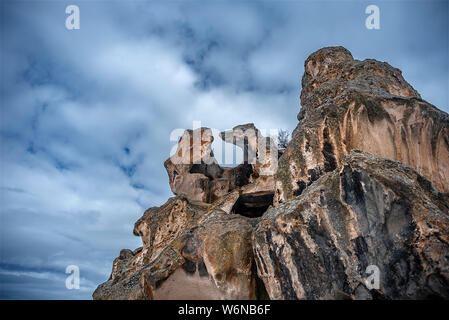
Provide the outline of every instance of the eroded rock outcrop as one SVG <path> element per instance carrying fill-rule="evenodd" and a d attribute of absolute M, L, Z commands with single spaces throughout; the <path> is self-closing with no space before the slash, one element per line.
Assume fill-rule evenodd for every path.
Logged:
<path fill-rule="evenodd" d="M 244 159 L 244 163 L 252 164 L 254 172 L 257 177 L 263 176 L 264 177 L 272 177 L 277 168 L 278 149 L 276 144 L 271 137 L 264 137 L 258 129 L 251 122 L 250 124 L 240 125 L 235 127 L 231 130 L 221 132 L 220 136 L 225 141 L 240 147 L 243 151 Z"/>
<path fill-rule="evenodd" d="M 174 194 L 186 197 L 190 199 L 211 203 L 232 191 L 252 183 L 254 191 L 265 191 L 274 189 L 274 182 L 273 175 L 277 166 L 277 148 L 271 138 L 263 137 L 253 123 L 239 126 L 220 134 L 223 140 L 239 146 L 244 152 L 244 162 L 236 167 L 221 167 L 213 155 L 211 145 L 214 139 L 210 128 L 202 128 L 194 130 L 186 130 L 180 139 L 175 154 L 165 161 L 164 165 L 168 173 L 170 186 Z"/>
<path fill-rule="evenodd" d="M 174 196 L 161 206 L 148 209 L 134 225 L 134 234 L 141 237 L 143 246 L 135 250 L 123 249 L 113 263 L 111 275 L 93 294 L 94 299 L 390 299 L 449 298 L 449 194 L 449 116 L 422 100 L 418 93 L 402 78 L 400 71 L 384 63 L 369 59 L 362 61 L 354 60 L 350 52 L 341 47 L 328 47 L 315 52 L 306 60 L 301 97 L 302 108 L 298 116 L 299 122 L 285 151 L 279 153 L 272 139 L 263 136 L 253 124 L 245 124 L 221 133 L 220 138 L 241 148 L 244 152 L 244 163 L 232 168 L 221 167 L 214 157 L 211 146 L 213 139 L 212 130 L 205 128 L 185 131 L 174 154 L 164 163 Z M 379 270 L 379 286 L 372 288 L 367 281 L 367 270 Z"/>
<path fill-rule="evenodd" d="M 359 149 L 386 158 L 398 160 L 408 164 L 431 181 L 439 191 L 449 192 L 449 119 L 448 115 L 421 99 L 420 95 L 404 80 L 399 69 L 393 68 L 389 64 L 371 59 L 360 61 L 354 59 L 349 51 L 342 47 L 327 47 L 314 53 L 305 61 L 305 71 L 302 79 L 301 108 L 298 118 L 300 122 L 292 135 L 292 140 L 280 160 L 276 177 L 276 191 L 275 202 L 280 203 L 301 194 L 305 188 L 324 173 L 335 170 L 345 155 L 352 149 Z"/>
<path fill-rule="evenodd" d="M 270 297 L 274 299 L 370 299 L 374 298 L 395 299 L 419 299 L 436 297 L 449 298 L 449 195 L 438 192 L 429 181 L 405 164 L 353 150 L 342 161 L 341 167 L 332 172 L 325 174 L 304 191 L 302 195 L 279 206 L 268 209 L 254 233 L 254 244 L 259 276 L 264 282 Z M 380 288 L 371 290 L 367 286 L 365 280 L 368 276 L 366 270 L 369 265 L 375 265 L 380 271 Z"/>
<path fill-rule="evenodd" d="M 222 138 L 231 137 L 231 142 L 248 151 L 247 140 L 254 149 L 255 158 L 249 161 L 247 151 L 244 163 L 234 168 L 221 167 L 214 157 L 211 147 L 213 140 L 212 131 L 208 128 L 186 130 L 178 143 L 177 152 L 164 163 L 172 190 L 177 196 L 169 199 L 163 206 L 149 208 L 134 225 L 134 235 L 142 237 L 143 247 L 136 252 L 126 249 L 115 259 L 110 279 L 98 287 L 93 296 L 96 299 L 254 299 L 266 297 L 266 292 L 255 270 L 251 234 L 259 218 L 272 203 L 274 194 L 273 173 L 266 170 L 273 161 L 269 159 L 271 150 L 277 157 L 277 149 L 273 148 L 272 140 L 261 136 L 253 124 L 247 124 L 222 133 Z M 265 148 L 266 140 L 272 147 L 260 158 L 261 148 Z M 246 133 L 240 134 L 242 127 Z"/>
<path fill-rule="evenodd" d="M 254 263 L 251 236 L 256 220 L 239 215 L 230 215 L 219 209 L 209 210 L 208 204 L 179 197 L 170 198 L 163 206 L 148 209 L 135 225 L 134 233 L 142 237 L 143 247 L 134 253 L 130 250 L 122 250 L 121 254 L 114 262 L 113 270 L 108 281 L 99 286 L 94 293 L 94 299 L 257 299 L 263 292 L 258 286 Z"/>

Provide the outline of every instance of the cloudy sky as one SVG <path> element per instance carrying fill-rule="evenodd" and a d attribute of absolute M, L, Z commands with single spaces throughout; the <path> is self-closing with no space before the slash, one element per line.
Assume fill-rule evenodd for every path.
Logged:
<path fill-rule="evenodd" d="M 303 64 L 309 54 L 324 46 L 343 45 L 358 59 L 375 58 L 402 69 L 405 79 L 418 90 L 424 99 L 447 112 L 448 108 L 448 1 L 211 1 L 185 1 L 156 2 L 130 1 L 125 4 L 115 1 L 1 1 L 0 171 L 1 249 L 0 274 L 0 299 L 89 299 L 96 286 L 108 278 L 113 260 L 122 248 L 137 248 L 141 240 L 131 234 L 133 225 L 147 207 L 162 205 L 171 194 L 163 164 L 174 145 L 169 136 L 176 128 L 191 128 L 193 120 L 199 120 L 203 126 L 225 130 L 239 124 L 253 122 L 261 129 L 281 128 L 291 130 L 296 126 Z M 79 265 L 81 278 L 80 290 L 67 290 L 65 285 L 67 265 Z M 365 9 L 371 3 L 380 7 L 380 30 L 367 30 Z M 67 30 L 65 8 L 72 4 L 78 5 L 80 12 L 80 30 Z"/>

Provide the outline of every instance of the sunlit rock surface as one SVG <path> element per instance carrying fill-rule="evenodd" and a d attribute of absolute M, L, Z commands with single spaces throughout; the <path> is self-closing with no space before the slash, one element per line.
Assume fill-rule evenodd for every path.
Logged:
<path fill-rule="evenodd" d="M 299 196 L 267 211 L 254 232 L 254 246 L 259 276 L 264 282 L 271 299 L 370 299 L 374 298 L 397 299 L 449 298 L 449 196 L 437 191 L 429 181 L 405 164 L 353 150 L 342 162 L 338 169 L 323 175 Z M 379 289 L 369 290 L 364 280 L 368 277 L 366 270 L 369 265 L 375 265 L 380 271 Z"/>
<path fill-rule="evenodd" d="M 403 79 L 400 71 L 385 63 L 369 59 L 362 61 L 354 60 L 350 52 L 342 47 L 328 47 L 315 52 L 306 60 L 302 86 L 299 122 L 285 151 L 279 152 L 271 138 L 265 137 L 251 122 L 220 133 L 220 138 L 241 148 L 244 152 L 244 162 L 235 168 L 221 167 L 214 157 L 211 147 L 213 136 L 210 128 L 186 130 L 178 142 L 177 150 L 164 164 L 168 174 L 168 182 L 175 196 L 159 207 L 150 207 L 134 225 L 134 234 L 142 238 L 142 247 L 134 250 L 123 249 L 114 261 L 109 279 L 98 287 L 93 295 L 94 299 L 394 299 L 449 298 L 449 194 L 449 116 L 421 99 L 418 93 Z M 367 281 L 373 270 L 379 271 L 378 287 Z"/>
<path fill-rule="evenodd" d="M 369 59 L 362 61 L 354 60 L 350 52 L 342 47 L 327 47 L 314 53 L 305 61 L 305 72 L 302 79 L 301 110 L 298 116 L 299 123 L 292 135 L 292 140 L 280 160 L 276 176 L 276 191 L 275 202 L 280 203 L 301 194 L 306 187 L 324 173 L 335 170 L 344 156 L 352 149 L 359 149 L 386 158 L 398 160 L 408 164 L 431 181 L 439 191 L 449 192 L 449 116 L 425 101 L 419 95 L 403 78 L 400 70 L 392 67 L 387 63 Z"/>
<path fill-rule="evenodd" d="M 258 129 L 252 124 L 239 126 L 228 132 L 221 132 L 222 140 L 235 144 L 244 151 L 245 158 L 243 163 L 236 167 L 221 167 L 214 157 L 211 147 L 214 138 L 210 128 L 202 128 L 194 130 L 186 130 L 180 139 L 175 154 L 165 161 L 164 165 L 169 176 L 170 187 L 174 194 L 207 203 L 211 203 L 221 198 L 230 192 L 248 184 L 255 184 L 253 188 L 259 191 L 274 190 L 274 182 L 273 175 L 277 166 L 277 147 L 272 139 L 261 136 Z"/>
<path fill-rule="evenodd" d="M 93 295 L 95 299 L 256 299 L 266 295 L 255 271 L 251 235 L 257 219 L 252 219 L 236 214 L 229 214 L 219 209 L 209 210 L 210 205 L 181 198 L 176 196 L 159 208 L 148 209 L 142 218 L 135 223 L 134 234 L 142 237 L 143 247 L 134 254 L 129 250 L 122 250 L 121 255 L 114 262 L 113 270 L 109 280 L 97 288 Z"/>

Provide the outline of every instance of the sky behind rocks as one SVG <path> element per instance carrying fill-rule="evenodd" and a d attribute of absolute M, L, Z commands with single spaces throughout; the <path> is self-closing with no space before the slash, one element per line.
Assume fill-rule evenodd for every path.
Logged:
<path fill-rule="evenodd" d="M 224 130 L 252 121 L 259 129 L 295 129 L 299 108 L 300 83 L 304 61 L 309 54 L 324 46 L 341 45 L 350 50 L 356 59 L 374 58 L 401 69 L 406 80 L 428 101 L 444 111 L 449 112 L 448 1 L 187 1 L 130 1 L 125 4 L 114 1 L 1 1 L 0 171 L 1 249 L 0 274 L 0 299 L 89 299 L 96 286 L 108 278 L 114 259 L 122 248 L 136 248 L 142 244 L 132 233 L 133 225 L 147 207 L 162 205 L 171 194 L 163 164 L 175 144 L 169 136 L 177 128 L 192 128 L 192 121 L 199 120 L 203 126 Z M 80 7 L 80 30 L 65 29 L 65 7 L 74 3 Z M 380 9 L 380 30 L 365 29 L 365 7 L 376 3 Z M 65 269 L 69 265 L 79 265 L 81 277 L 80 290 L 67 290 Z"/>

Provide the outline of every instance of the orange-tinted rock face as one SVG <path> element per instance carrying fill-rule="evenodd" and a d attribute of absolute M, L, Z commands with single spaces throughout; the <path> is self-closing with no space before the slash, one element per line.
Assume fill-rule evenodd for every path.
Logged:
<path fill-rule="evenodd" d="M 245 162 L 236 167 L 221 167 L 214 157 L 211 147 L 214 138 L 211 129 L 203 128 L 192 130 L 186 130 L 180 139 L 176 151 L 164 164 L 168 174 L 170 187 L 174 194 L 194 200 L 211 203 L 219 199 L 228 193 L 245 185 L 256 183 L 258 191 L 263 190 L 274 190 L 273 174 L 277 166 L 277 148 L 271 138 L 263 137 L 253 123 L 239 126 L 221 133 L 221 137 L 224 141 L 235 144 L 244 151 Z"/>
<path fill-rule="evenodd" d="M 428 181 L 408 166 L 400 162 L 384 159 L 353 149 L 343 160 L 340 167 L 332 172 L 324 174 L 299 196 L 267 211 L 253 233 L 253 243 L 259 277 L 263 280 L 271 299 L 417 299 L 449 297 L 449 197 L 436 191 Z M 366 279 L 371 272 L 366 271 L 369 267 L 377 270 L 379 282 L 374 288 L 367 284 Z"/>
<path fill-rule="evenodd" d="M 256 221 L 237 214 L 229 214 L 202 202 L 192 201 L 178 197 L 169 199 L 163 206 L 151 208 L 135 223 L 134 234 L 142 237 L 143 247 L 136 252 L 123 249 L 119 257 L 115 259 L 110 279 L 99 286 L 94 293 L 94 299 L 254 299 L 258 297 L 251 236 Z"/>
<path fill-rule="evenodd" d="M 242 125 L 221 133 L 221 139 L 243 148 L 246 162 L 234 168 L 219 167 L 210 148 L 213 138 L 210 128 L 186 130 L 180 140 L 175 154 L 164 162 L 174 196 L 161 206 L 149 208 L 135 224 L 134 234 L 141 237 L 143 246 L 133 251 L 124 248 L 114 261 L 110 278 L 93 293 L 94 299 L 259 299 L 366 299 L 378 298 L 393 299 L 449 298 L 449 193 L 449 164 L 449 117 L 420 98 L 419 94 L 403 79 L 399 70 L 376 60 L 357 61 L 342 46 L 320 49 L 307 59 L 302 84 L 300 121 L 279 161 L 278 169 L 272 169 L 278 160 L 278 152 L 270 139 L 261 136 L 253 124 Z M 373 290 L 365 280 L 367 267 L 374 267 L 380 272 L 379 286 Z"/>
<path fill-rule="evenodd" d="M 300 194 L 309 185 L 325 172 L 334 170 L 344 156 L 352 149 L 359 149 L 382 157 L 401 161 L 410 165 L 431 181 L 439 191 L 449 192 L 449 116 L 421 99 L 418 93 L 403 79 L 400 71 L 385 63 L 369 59 L 362 61 L 354 60 L 349 52 L 341 47 L 332 47 L 322 49 L 312 54 L 305 62 L 305 71 L 302 81 L 303 88 L 301 95 L 302 108 L 298 116 L 300 122 L 292 135 L 292 140 L 280 160 L 278 170 L 275 175 L 276 185 L 275 203 L 279 204 Z"/>

